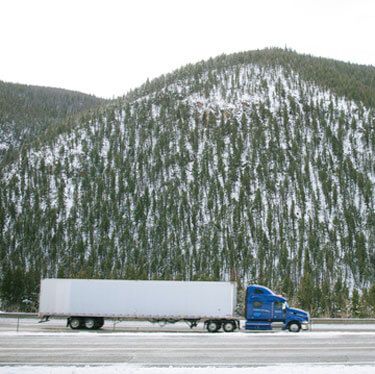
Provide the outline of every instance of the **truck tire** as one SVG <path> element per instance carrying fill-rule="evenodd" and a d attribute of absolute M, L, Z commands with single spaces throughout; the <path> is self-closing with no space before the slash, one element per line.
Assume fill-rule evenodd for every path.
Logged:
<path fill-rule="evenodd" d="M 206 326 L 208 332 L 212 333 L 216 332 L 220 329 L 221 325 L 218 321 L 210 320 L 211 321 L 207 321 Z"/>
<path fill-rule="evenodd" d="M 98 318 L 95 318 L 95 329 L 99 329 L 103 327 L 104 323 L 104 318 L 100 317 L 96 317 Z"/>
<path fill-rule="evenodd" d="M 84 325 L 86 329 L 88 329 L 92 330 L 96 328 L 96 318 L 91 317 L 87 317 L 85 318 L 84 319 Z"/>
<path fill-rule="evenodd" d="M 236 327 L 236 324 L 232 321 L 228 321 L 224 322 L 223 326 L 223 330 L 226 332 L 231 332 L 235 331 Z"/>
<path fill-rule="evenodd" d="M 301 328 L 301 326 L 299 322 L 295 321 L 291 322 L 290 322 L 288 326 L 288 330 L 291 332 L 299 332 Z"/>
<path fill-rule="evenodd" d="M 75 329 L 80 329 L 82 326 L 82 319 L 78 317 L 72 317 L 70 318 L 69 319 L 69 325 L 71 328 L 72 329 L 77 330 Z"/>

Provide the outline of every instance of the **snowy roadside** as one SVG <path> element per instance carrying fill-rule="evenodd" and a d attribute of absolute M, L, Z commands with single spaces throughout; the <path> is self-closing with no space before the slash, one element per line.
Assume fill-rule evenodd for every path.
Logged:
<path fill-rule="evenodd" d="M 252 367 L 144 367 L 138 367 L 126 365 L 106 366 L 86 366 L 82 367 L 76 366 L 26 366 L 0 367 L 0 374 L 205 374 L 209 373 L 218 374 L 273 374 L 281 371 L 290 374 L 334 374 L 338 373 L 343 374 L 373 374 L 375 370 L 375 366 L 345 365 L 299 365 L 279 365 Z"/>

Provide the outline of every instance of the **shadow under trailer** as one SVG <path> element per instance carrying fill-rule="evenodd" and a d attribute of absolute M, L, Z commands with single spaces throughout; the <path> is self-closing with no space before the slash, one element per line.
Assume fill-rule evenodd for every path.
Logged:
<path fill-rule="evenodd" d="M 39 304 L 39 316 L 43 321 L 47 321 L 52 317 L 67 317 L 67 325 L 74 329 L 87 329 L 91 330 L 100 329 L 104 324 L 105 319 L 128 320 L 142 320 L 163 323 L 174 323 L 180 321 L 184 321 L 192 328 L 197 326 L 199 322 L 203 322 L 208 332 L 216 332 L 222 329 L 225 332 L 232 332 L 240 329 L 240 317 L 235 314 L 236 300 L 236 284 L 232 282 L 188 281 L 152 281 L 130 280 L 66 279 L 54 279 L 42 279 Z M 245 330 L 272 330 L 272 323 L 277 322 L 282 324 L 282 328 L 294 332 L 308 329 L 310 317 L 308 312 L 298 309 L 289 307 L 286 298 L 275 293 L 266 287 L 258 285 L 251 285 L 247 287 L 246 295 Z"/>

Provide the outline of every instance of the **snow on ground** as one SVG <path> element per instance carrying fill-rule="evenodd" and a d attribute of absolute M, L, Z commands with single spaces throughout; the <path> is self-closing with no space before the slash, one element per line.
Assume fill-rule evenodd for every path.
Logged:
<path fill-rule="evenodd" d="M 337 373 L 344 374 L 373 374 L 375 370 L 375 366 L 343 365 L 280 365 L 253 367 L 145 367 L 138 367 L 126 365 L 117 365 L 115 366 L 86 366 L 84 367 L 70 366 L 53 367 L 49 366 L 38 366 L 0 367 L 0 374 L 205 374 L 209 373 L 218 374 L 273 374 L 281 372 L 292 374 L 333 374 Z"/>

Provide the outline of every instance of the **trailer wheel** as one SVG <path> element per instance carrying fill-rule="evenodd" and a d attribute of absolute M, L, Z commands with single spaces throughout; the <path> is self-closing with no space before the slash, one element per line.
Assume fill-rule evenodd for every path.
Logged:
<path fill-rule="evenodd" d="M 82 325 L 82 321 L 81 318 L 77 317 L 73 317 L 69 319 L 69 324 L 72 330 L 73 329 L 80 329 Z"/>
<path fill-rule="evenodd" d="M 223 325 L 223 330 L 226 332 L 233 332 L 236 328 L 236 326 L 234 322 L 232 321 L 226 321 Z"/>
<path fill-rule="evenodd" d="M 100 317 L 96 317 L 98 318 L 95 318 L 95 329 L 101 329 L 99 328 L 103 327 L 104 323 L 104 318 Z"/>
<path fill-rule="evenodd" d="M 215 321 L 208 321 L 206 325 L 207 331 L 211 333 L 217 332 L 220 328 L 221 326 L 219 322 Z"/>
<path fill-rule="evenodd" d="M 84 319 L 84 325 L 86 329 L 95 329 L 96 325 L 96 319 L 91 317 L 89 317 Z"/>
<path fill-rule="evenodd" d="M 299 332 L 301 328 L 301 326 L 299 322 L 290 322 L 288 326 L 288 330 L 291 332 Z"/>

